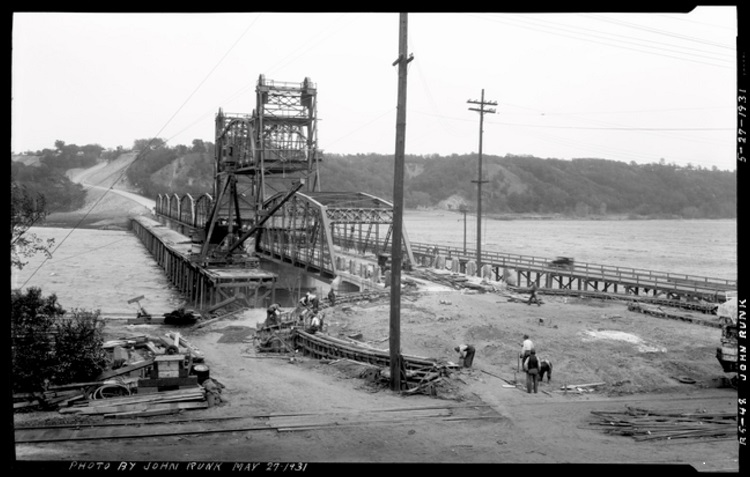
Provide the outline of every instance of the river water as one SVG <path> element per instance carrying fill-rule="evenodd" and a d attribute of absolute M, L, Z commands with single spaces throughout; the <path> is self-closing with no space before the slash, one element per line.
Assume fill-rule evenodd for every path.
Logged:
<path fill-rule="evenodd" d="M 559 256 L 573 257 L 575 261 L 728 279 L 737 279 L 737 222 L 733 220 L 482 220 L 482 251 L 493 251 L 548 258 Z M 56 240 L 53 257 L 47 260 L 39 255 L 32 257 L 22 271 L 13 271 L 10 282 L 13 288 L 40 287 L 44 294 L 55 293 L 64 308 L 98 309 L 107 314 L 135 314 L 138 304 L 127 304 L 128 299 L 144 295 L 141 305 L 155 315 L 174 310 L 182 301 L 141 242 L 129 231 L 35 227 L 30 231 L 43 239 L 52 238 Z M 464 217 L 457 213 L 429 211 L 405 211 L 404 227 L 411 242 L 463 248 L 465 236 L 468 249 L 476 249 L 476 219 L 467 216 L 464 236 Z"/>
<path fill-rule="evenodd" d="M 572 257 L 578 262 L 636 268 L 675 273 L 729 279 L 737 279 L 737 220 L 503 220 L 483 219 L 481 228 L 482 250 L 508 253 L 545 258 L 554 258 L 558 256 Z M 429 211 L 405 211 L 404 226 L 411 242 L 441 244 L 463 249 L 465 236 L 467 249 L 476 250 L 477 226 L 476 217 L 467 216 L 465 231 L 463 215 L 458 213 Z"/>

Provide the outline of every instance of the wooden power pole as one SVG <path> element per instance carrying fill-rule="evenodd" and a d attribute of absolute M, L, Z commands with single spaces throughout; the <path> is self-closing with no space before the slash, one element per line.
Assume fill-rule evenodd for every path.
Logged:
<path fill-rule="evenodd" d="M 390 358 L 390 389 L 396 391 L 401 390 L 405 380 L 403 360 L 401 353 L 400 338 L 400 309 L 401 287 L 402 251 L 403 208 L 404 166 L 406 118 L 407 64 L 413 59 L 412 55 L 407 58 L 407 13 L 400 13 L 399 57 L 392 65 L 398 65 L 398 98 L 396 132 L 396 142 L 394 174 L 392 256 L 390 330 L 389 338 Z"/>
<path fill-rule="evenodd" d="M 481 101 L 471 100 L 466 101 L 472 104 L 479 104 L 480 108 L 469 108 L 469 109 L 480 113 L 479 149 L 478 160 L 478 177 L 477 181 L 471 181 L 477 183 L 478 190 L 477 195 L 477 245 L 476 250 L 477 256 L 476 260 L 477 270 L 481 277 L 481 228 L 482 206 L 482 183 L 487 182 L 482 180 L 482 156 L 483 134 L 483 118 L 485 113 L 494 113 L 496 109 L 490 108 L 485 108 L 485 106 L 498 104 L 494 101 L 485 101 L 484 96 L 484 89 L 481 90 Z"/>

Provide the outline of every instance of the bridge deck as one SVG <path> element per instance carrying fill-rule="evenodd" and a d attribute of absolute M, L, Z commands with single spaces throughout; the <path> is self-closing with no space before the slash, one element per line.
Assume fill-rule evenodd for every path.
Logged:
<path fill-rule="evenodd" d="M 237 301 L 245 305 L 259 307 L 265 306 L 266 299 L 274 300 L 277 275 L 257 267 L 227 266 L 211 266 L 205 267 L 191 261 L 192 251 L 192 241 L 187 237 L 147 217 L 137 217 L 132 220 L 133 230 L 156 261 L 164 270 L 169 280 L 188 300 L 196 309 L 213 311 L 223 306 L 230 307 Z"/>

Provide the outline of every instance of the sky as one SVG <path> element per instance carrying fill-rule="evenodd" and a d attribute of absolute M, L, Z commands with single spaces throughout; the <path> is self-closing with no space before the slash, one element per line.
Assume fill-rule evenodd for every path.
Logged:
<path fill-rule="evenodd" d="M 480 113 L 471 110 L 483 96 L 496 112 L 485 114 L 481 148 L 484 155 L 530 155 L 543 158 L 598 158 L 643 164 L 660 162 L 735 170 L 736 146 L 737 8 L 733 6 L 704 6 L 687 13 L 408 13 L 408 52 L 413 55 L 407 74 L 405 154 L 430 155 L 472 154 L 480 150 Z M 298 83 L 309 77 L 317 86 L 318 148 L 325 154 L 395 154 L 398 86 L 399 14 L 354 12 L 299 13 L 277 12 L 218 13 L 72 13 L 14 12 L 12 36 L 12 95 L 11 150 L 15 153 L 53 148 L 57 139 L 69 144 L 132 148 L 134 140 L 159 137 L 171 145 L 191 145 L 194 139 L 215 142 L 214 121 L 217 111 L 251 114 L 255 107 L 255 87 L 261 74 L 268 80 Z"/>

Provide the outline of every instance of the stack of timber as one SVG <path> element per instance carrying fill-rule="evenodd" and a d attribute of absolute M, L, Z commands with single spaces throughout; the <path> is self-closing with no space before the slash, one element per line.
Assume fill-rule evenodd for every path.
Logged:
<path fill-rule="evenodd" d="M 525 296 L 511 293 L 505 293 L 508 302 L 515 303 L 528 303 L 530 298 L 530 294 Z M 543 298 L 537 294 L 537 298 L 539 302 L 543 304 L 544 302 Z"/>
<path fill-rule="evenodd" d="M 458 273 L 421 268 L 410 271 L 408 275 L 435 283 L 440 284 L 456 289 L 470 289 L 480 291 L 492 291 L 493 287 L 472 282 L 466 275 Z"/>
<path fill-rule="evenodd" d="M 590 423 L 590 427 L 596 428 L 613 435 L 631 436 L 637 441 L 707 438 L 729 438 L 736 439 L 737 431 L 736 413 L 663 413 L 628 407 L 627 411 L 591 411 L 593 415 L 597 416 L 597 421 Z"/>
<path fill-rule="evenodd" d="M 652 306 L 637 302 L 632 302 L 628 304 L 628 311 L 636 312 L 656 317 L 681 321 L 697 324 L 710 327 L 721 328 L 721 323 L 716 319 L 705 319 L 700 317 L 666 311 L 659 306 Z"/>
<path fill-rule="evenodd" d="M 204 409 L 209 407 L 206 397 L 206 391 L 201 385 L 191 388 L 147 394 L 136 394 L 124 397 L 103 399 L 90 399 L 76 403 L 71 407 L 60 409 L 59 412 L 65 414 L 88 415 L 98 415 L 115 418 L 151 416 L 177 413 L 183 410 L 192 409 Z"/>
<path fill-rule="evenodd" d="M 85 399 L 89 388 L 93 384 L 100 384 L 98 383 L 88 383 L 88 387 L 85 383 L 77 385 L 72 389 L 67 389 L 63 387 L 55 389 L 49 389 L 42 392 L 26 393 L 13 393 L 14 406 L 14 410 L 56 409 L 61 407 L 65 407 L 79 400 Z"/>

